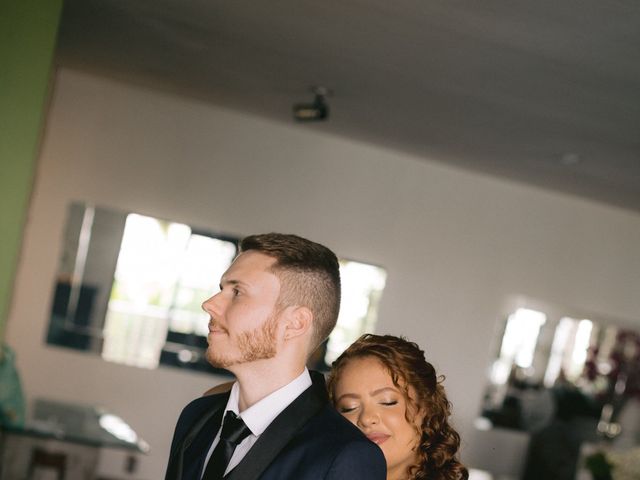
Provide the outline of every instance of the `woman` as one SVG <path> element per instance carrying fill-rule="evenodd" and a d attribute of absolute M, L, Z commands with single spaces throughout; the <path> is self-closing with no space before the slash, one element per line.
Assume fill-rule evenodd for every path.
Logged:
<path fill-rule="evenodd" d="M 451 411 L 442 383 L 442 378 L 437 378 L 433 366 L 425 360 L 423 351 L 414 343 L 395 336 L 365 334 L 354 343 L 335 361 L 328 382 L 329 394 L 336 409 L 381 447 L 387 462 L 387 480 L 468 480 L 468 470 L 456 459 L 461 438 L 448 422 Z"/>

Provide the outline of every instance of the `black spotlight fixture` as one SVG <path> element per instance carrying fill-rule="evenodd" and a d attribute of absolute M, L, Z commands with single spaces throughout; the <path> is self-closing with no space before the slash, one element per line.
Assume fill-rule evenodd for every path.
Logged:
<path fill-rule="evenodd" d="M 314 95 L 314 99 L 312 103 L 304 103 L 294 104 L 293 109 L 294 118 L 299 121 L 318 121 L 327 120 L 329 113 L 329 107 L 326 101 L 326 97 L 331 94 L 330 90 L 325 87 L 318 86 L 310 88 Z"/>

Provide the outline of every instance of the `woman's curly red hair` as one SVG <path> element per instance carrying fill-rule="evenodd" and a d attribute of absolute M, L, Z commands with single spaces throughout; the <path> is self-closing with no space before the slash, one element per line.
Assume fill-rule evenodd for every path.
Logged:
<path fill-rule="evenodd" d="M 420 438 L 417 455 L 418 463 L 410 467 L 407 472 L 410 480 L 468 480 L 468 472 L 457 456 L 460 444 L 460 435 L 452 428 L 448 420 L 451 414 L 451 403 L 447 400 L 443 384 L 444 376 L 437 377 L 434 368 L 425 358 L 424 353 L 417 344 L 397 336 L 365 334 L 358 339 L 333 363 L 328 382 L 329 397 L 335 402 L 334 393 L 337 382 L 345 365 L 355 358 L 372 357 L 378 360 L 388 371 L 395 386 L 403 392 L 408 406 L 405 416 L 410 424 L 414 422 L 408 417 L 413 412 L 425 412 L 419 432 Z"/>

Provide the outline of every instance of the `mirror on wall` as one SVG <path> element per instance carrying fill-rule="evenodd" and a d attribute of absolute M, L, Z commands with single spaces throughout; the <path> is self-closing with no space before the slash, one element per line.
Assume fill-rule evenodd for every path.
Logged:
<path fill-rule="evenodd" d="M 605 443 L 619 448 L 628 449 L 640 444 L 640 332 L 631 326 L 634 322 L 620 322 L 580 315 L 573 315 L 567 310 L 556 307 L 524 307 L 514 308 L 500 328 L 495 357 L 489 369 L 489 377 L 477 426 L 481 429 L 501 428 L 521 431 L 529 435 L 528 457 L 523 479 L 544 478 L 554 469 L 557 476 L 560 466 L 554 462 L 562 460 L 567 475 L 556 478 L 573 478 L 579 465 L 578 459 L 583 445 Z"/>
<path fill-rule="evenodd" d="M 93 353 L 107 361 L 151 369 L 164 365 L 220 374 L 228 372 L 211 367 L 205 359 L 209 318 L 201 309 L 202 302 L 217 291 L 220 278 L 237 254 L 238 237 L 195 228 L 180 222 L 166 220 L 136 213 L 124 212 L 75 201 L 69 206 L 58 270 L 54 286 L 50 321 L 46 340 L 48 344 Z M 374 329 L 380 300 L 386 281 L 386 272 L 380 267 L 356 261 L 340 259 L 343 297 L 338 324 L 331 336 L 314 357 L 313 368 L 326 369 L 328 364 L 362 333 Z"/>
<path fill-rule="evenodd" d="M 200 308 L 202 301 L 216 291 L 219 279 L 237 253 L 237 238 L 196 229 L 182 223 L 80 203 L 74 203 L 69 206 L 61 256 L 55 284 L 47 343 L 98 354 L 105 360 L 145 368 L 157 368 L 160 364 L 221 373 L 209 365 L 204 357 L 208 317 Z"/>

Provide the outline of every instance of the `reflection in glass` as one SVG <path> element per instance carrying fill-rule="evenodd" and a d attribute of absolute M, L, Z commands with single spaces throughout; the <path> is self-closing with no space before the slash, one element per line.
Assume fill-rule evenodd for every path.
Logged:
<path fill-rule="evenodd" d="M 163 220 L 134 213 L 124 213 L 74 202 L 69 209 L 47 340 L 48 344 L 92 352 L 109 361 L 144 368 L 155 368 L 164 365 L 222 374 L 229 373 L 210 366 L 206 360 L 208 317 L 201 309 L 202 302 L 218 291 L 220 278 L 236 256 L 238 238 L 201 231 L 182 223 Z M 337 326 L 330 339 L 321 346 L 310 361 L 310 366 L 323 369 L 363 332 L 374 331 L 379 302 L 386 282 L 386 272 L 381 268 L 353 261 L 342 260 L 340 264 L 342 283 L 342 304 Z"/>
<path fill-rule="evenodd" d="M 520 308 L 507 317 L 496 358 L 492 363 L 482 408 L 482 420 L 476 422 L 477 429 L 512 429 L 526 432 L 529 446 L 522 480 L 537 480 L 543 477 L 574 480 L 581 446 L 586 443 L 607 441 L 617 448 L 623 445 L 634 446 L 640 442 L 640 423 L 623 425 L 621 418 L 633 416 L 640 407 L 640 333 L 614 324 L 576 316 L 558 315 L 558 307 L 550 309 L 553 314 Z"/>
<path fill-rule="evenodd" d="M 206 337 L 208 333 L 208 319 L 201 307 L 203 301 L 218 290 L 219 280 L 232 261 L 236 253 L 235 245 L 230 242 L 200 235 L 192 234 L 189 239 L 182 263 L 182 267 L 178 281 L 175 299 L 169 327 L 173 331 L 187 334 L 192 333 Z"/>
<path fill-rule="evenodd" d="M 546 322 L 546 315 L 534 310 L 521 308 L 508 317 L 506 328 L 503 336 L 499 358 L 494 363 L 492 370 L 492 381 L 496 384 L 505 384 L 515 365 L 516 366 L 525 369 L 532 367 L 534 353 L 541 326 Z"/>
<path fill-rule="evenodd" d="M 592 333 L 596 335 L 598 330 L 590 320 L 586 319 L 578 320 L 568 317 L 562 317 L 556 329 L 547 368 L 544 377 L 544 385 L 549 388 L 554 384 L 561 375 L 572 382 L 576 382 L 582 374 L 591 342 Z"/>
<path fill-rule="evenodd" d="M 342 260 L 340 264 L 341 283 L 342 295 L 340 312 L 336 326 L 329 339 L 325 359 L 326 364 L 329 365 L 352 343 L 361 335 L 366 332 L 373 332 L 377 318 L 378 306 L 386 281 L 386 273 L 384 269 L 375 266 L 357 262 Z"/>
<path fill-rule="evenodd" d="M 127 218 L 105 322 L 103 358 L 109 361 L 148 368 L 157 368 L 169 331 L 206 337 L 208 318 L 200 307 L 203 298 L 215 288 L 216 280 L 232 261 L 236 251 L 235 245 L 228 241 L 192 234 L 191 228 L 185 225 L 130 213 Z M 179 352 L 179 359 L 186 360 L 185 353 Z"/>

